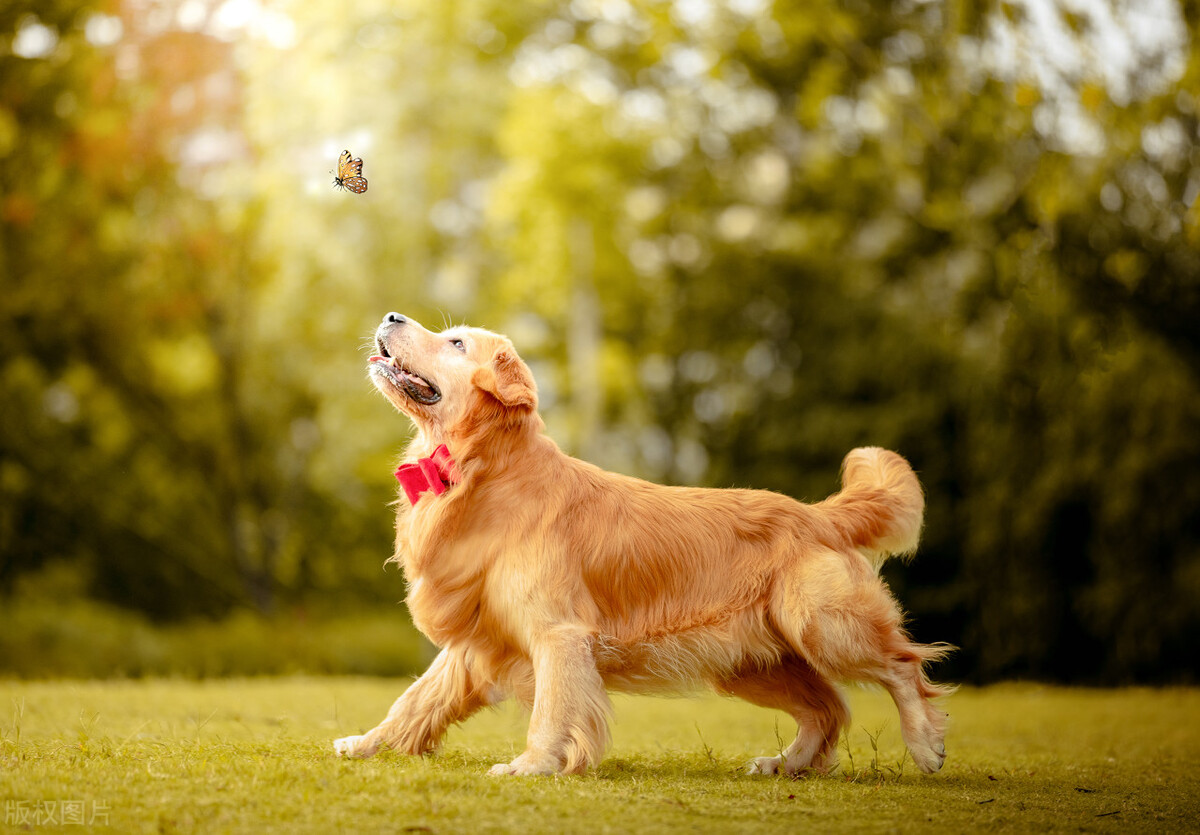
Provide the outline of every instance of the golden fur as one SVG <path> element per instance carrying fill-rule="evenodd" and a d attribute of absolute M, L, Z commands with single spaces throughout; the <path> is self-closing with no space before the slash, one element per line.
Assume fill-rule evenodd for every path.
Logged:
<path fill-rule="evenodd" d="M 854 679 L 883 684 L 898 705 L 903 736 L 918 767 L 932 773 L 943 764 L 945 715 L 929 701 L 949 691 L 928 681 L 923 665 L 944 655 L 947 646 L 914 644 L 902 627 L 902 614 L 877 572 L 889 554 L 911 554 L 917 547 L 925 503 L 916 476 L 902 457 L 879 448 L 853 449 L 844 461 L 841 492 L 811 506 L 768 491 L 666 487 L 603 470 L 562 453 L 542 431 L 533 376 L 506 338 L 480 329 L 456 328 L 434 334 L 412 321 L 391 313 L 375 336 L 382 356 L 371 358 L 372 379 L 380 391 L 417 426 L 404 460 L 413 462 L 444 442 L 457 462 L 463 479 L 440 496 L 425 492 L 415 506 L 398 502 L 396 554 L 409 582 L 407 603 L 415 624 L 442 650 L 431 666 L 395 703 L 384 721 L 368 733 L 335 741 L 341 755 L 371 756 L 381 745 L 416 755 L 434 749 L 449 726 L 511 694 L 532 710 L 526 751 L 491 770 L 497 774 L 577 773 L 600 761 L 607 741 L 608 690 L 655 692 L 704 686 L 791 714 L 800 725 L 796 740 L 778 757 L 759 757 L 750 769 L 762 773 L 828 770 L 849 712 L 834 682 Z"/>

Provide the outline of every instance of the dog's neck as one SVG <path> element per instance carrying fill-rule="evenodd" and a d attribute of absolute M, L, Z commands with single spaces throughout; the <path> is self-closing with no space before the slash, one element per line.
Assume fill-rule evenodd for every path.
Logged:
<path fill-rule="evenodd" d="M 481 433 L 476 429 L 465 434 L 452 430 L 434 433 L 420 428 L 406 450 L 403 462 L 413 462 L 432 456 L 438 447 L 444 445 L 465 475 L 467 471 L 506 465 L 528 453 L 545 436 L 541 433 L 545 425 L 535 413 L 534 419 L 492 428 L 487 433 Z"/>

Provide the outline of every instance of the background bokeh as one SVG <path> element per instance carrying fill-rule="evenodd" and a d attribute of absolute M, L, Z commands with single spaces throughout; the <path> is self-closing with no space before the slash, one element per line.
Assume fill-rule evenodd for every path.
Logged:
<path fill-rule="evenodd" d="M 920 471 L 929 501 L 924 546 L 914 562 L 885 569 L 918 637 L 962 647 L 937 675 L 970 682 L 1012 677 L 1099 683 L 1195 680 L 1200 670 L 1200 271 L 1200 3 L 1174 0 L 927 0 L 585 0 L 515 3 L 508 0 L 2 0 L 0 33 L 0 669 L 29 675 L 308 670 L 402 671 L 420 652 L 399 606 L 404 579 L 381 566 L 391 547 L 392 467 L 410 428 L 365 381 L 366 338 L 389 309 L 431 325 L 466 322 L 509 333 L 536 372 L 549 433 L 568 451 L 612 469 L 670 483 L 766 487 L 811 501 L 835 490 L 840 457 L 855 444 L 896 448 Z M 362 157 L 371 189 L 362 197 L 332 189 L 330 170 L 343 147 Z"/>

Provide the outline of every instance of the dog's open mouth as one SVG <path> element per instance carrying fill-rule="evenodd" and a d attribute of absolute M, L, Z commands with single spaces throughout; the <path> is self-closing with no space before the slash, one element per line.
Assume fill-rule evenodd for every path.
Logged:
<path fill-rule="evenodd" d="M 382 354 L 369 357 L 369 363 L 372 373 L 381 375 L 407 395 L 412 400 L 422 405 L 431 405 L 440 401 L 442 394 L 435 384 L 401 365 L 397 359 L 388 355 L 386 348 L 380 345 Z"/>

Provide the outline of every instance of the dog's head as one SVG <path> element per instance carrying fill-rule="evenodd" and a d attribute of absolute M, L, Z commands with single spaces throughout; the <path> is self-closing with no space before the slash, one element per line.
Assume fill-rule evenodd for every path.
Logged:
<path fill-rule="evenodd" d="M 506 337 L 479 328 L 453 327 L 434 334 L 413 320 L 397 313 L 388 313 L 375 333 L 375 346 L 378 353 L 369 359 L 369 374 L 376 387 L 394 406 L 413 420 L 419 430 L 429 438 L 443 440 L 453 435 L 462 435 L 490 425 L 510 425 L 537 413 L 537 391 L 533 376 Z"/>

